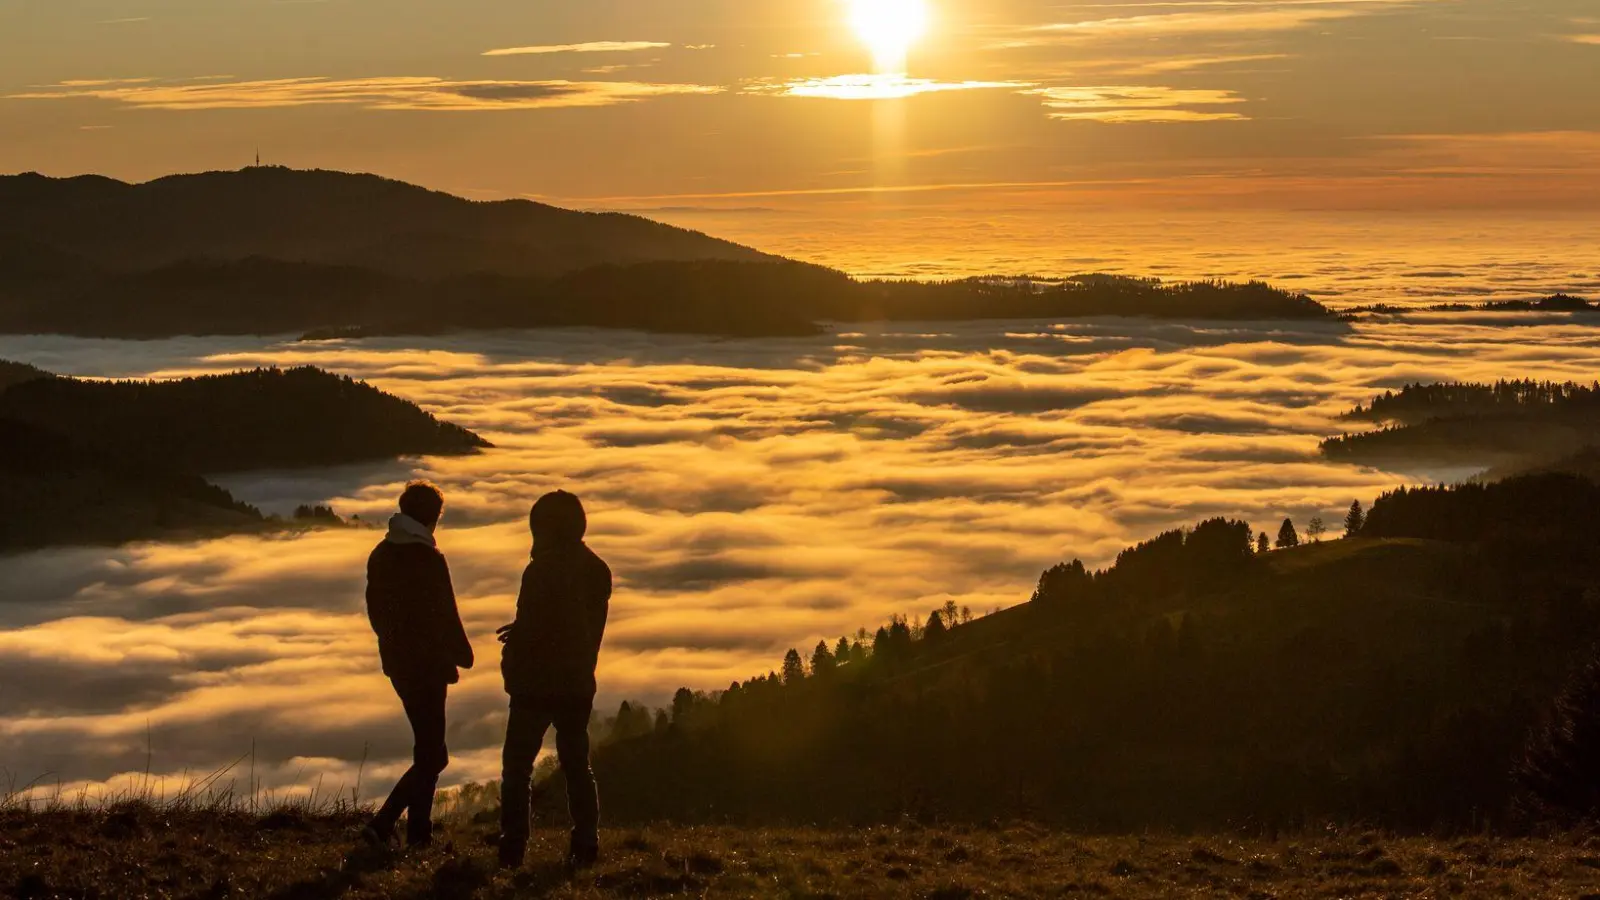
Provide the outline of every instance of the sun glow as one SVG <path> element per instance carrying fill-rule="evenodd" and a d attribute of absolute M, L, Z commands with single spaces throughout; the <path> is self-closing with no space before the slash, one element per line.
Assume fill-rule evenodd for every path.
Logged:
<path fill-rule="evenodd" d="M 910 48 L 926 32 L 929 16 L 926 0 L 850 0 L 850 23 L 862 41 L 871 49 L 878 73 L 903 73 L 907 70 L 906 60 Z"/>

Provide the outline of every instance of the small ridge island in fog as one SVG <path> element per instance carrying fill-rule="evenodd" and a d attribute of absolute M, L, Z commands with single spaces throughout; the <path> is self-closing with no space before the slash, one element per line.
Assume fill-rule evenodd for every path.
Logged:
<path fill-rule="evenodd" d="M 309 367 L 287 370 L 267 369 L 162 382 L 92 381 L 55 377 L 30 366 L 0 361 L 0 488 L 29 514 L 0 522 L 0 552 L 69 543 L 105 543 L 274 529 L 284 524 L 239 501 L 204 476 L 217 473 L 318 466 L 393 458 L 412 454 L 460 455 L 491 446 L 468 430 L 438 420 L 411 403 L 354 380 Z M 326 510 L 306 510 L 299 520 L 313 522 L 334 520 Z"/>
<path fill-rule="evenodd" d="M 1595 461 L 1600 443 L 1600 383 L 1588 385 L 1520 380 L 1482 384 L 1470 383 L 1412 384 L 1379 396 L 1345 414 L 1344 419 L 1379 424 L 1378 429 L 1332 437 L 1320 445 L 1325 456 L 1331 460 L 1371 465 L 1414 463 L 1497 467 L 1505 472 L 1537 470 L 1600 473 Z"/>

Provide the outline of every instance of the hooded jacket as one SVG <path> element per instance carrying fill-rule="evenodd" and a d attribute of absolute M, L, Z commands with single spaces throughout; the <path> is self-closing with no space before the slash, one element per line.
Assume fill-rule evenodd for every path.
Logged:
<path fill-rule="evenodd" d="M 517 615 L 503 652 L 502 671 L 507 692 L 514 696 L 563 697 L 593 697 L 596 690 L 595 668 L 606 625 L 612 591 L 612 574 L 608 566 L 583 542 L 587 518 L 577 497 L 563 491 L 541 497 L 529 516 L 534 542 L 530 563 L 525 570 L 517 603 Z"/>
<path fill-rule="evenodd" d="M 366 597 L 368 617 L 377 636 L 384 675 L 399 681 L 453 684 L 459 681 L 458 668 L 472 668 L 474 661 L 472 648 L 461 621 L 446 560 L 436 547 L 431 531 L 411 517 L 400 514 L 390 520 L 389 534 L 369 555 Z"/>

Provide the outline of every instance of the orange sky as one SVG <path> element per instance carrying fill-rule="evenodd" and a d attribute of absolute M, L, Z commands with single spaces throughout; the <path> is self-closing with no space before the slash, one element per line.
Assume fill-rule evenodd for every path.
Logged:
<path fill-rule="evenodd" d="M 259 146 L 270 163 L 373 171 L 477 197 L 528 196 L 581 207 L 811 207 L 852 202 L 890 209 L 927 207 L 979 219 L 998 205 L 1132 209 L 1588 209 L 1600 197 L 1600 15 L 1590 0 L 926 0 L 928 23 L 896 74 L 850 24 L 873 13 L 850 4 L 888 3 L 891 22 L 914 0 L 587 0 L 580 2 L 388 0 L 0 0 L 0 171 L 98 172 L 130 179 L 244 164 Z"/>

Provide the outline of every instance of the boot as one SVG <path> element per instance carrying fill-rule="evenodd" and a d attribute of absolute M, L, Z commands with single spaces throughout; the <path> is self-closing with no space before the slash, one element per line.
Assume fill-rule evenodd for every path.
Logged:
<path fill-rule="evenodd" d="M 510 869 L 517 869 L 523 865 L 526 851 L 526 842 L 502 835 L 498 844 L 498 863 L 501 868 Z"/>
<path fill-rule="evenodd" d="M 584 844 L 573 844 L 570 849 L 566 861 L 567 868 L 575 871 L 591 868 L 597 864 L 599 857 L 599 846 Z"/>

